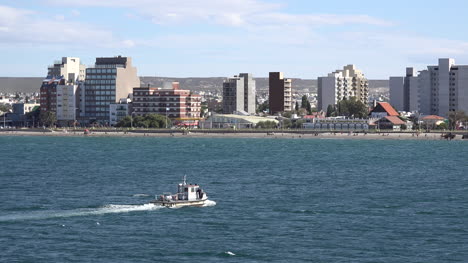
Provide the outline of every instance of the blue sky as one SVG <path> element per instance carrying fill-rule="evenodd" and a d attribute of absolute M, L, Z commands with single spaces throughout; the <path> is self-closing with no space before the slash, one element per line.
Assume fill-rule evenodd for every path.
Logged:
<path fill-rule="evenodd" d="M 338 69 L 347 64 L 355 64 L 369 79 L 386 79 L 391 76 L 404 74 L 406 66 L 413 66 L 420 70 L 429 64 L 436 64 L 439 57 L 453 57 L 458 64 L 468 64 L 468 37 L 465 20 L 468 2 L 459 0 L 447 2 L 426 0 L 402 1 L 364 1 L 244 0 L 130 0 L 0 0 L 0 50 L 2 57 L 0 64 L 1 76 L 45 76 L 48 65 L 64 56 L 76 56 L 81 58 L 86 65 L 93 65 L 95 57 L 122 55 L 132 57 L 140 76 L 198 77 L 229 76 L 242 72 L 250 72 L 259 77 L 266 77 L 269 71 L 283 71 L 287 77 L 316 78 Z"/>

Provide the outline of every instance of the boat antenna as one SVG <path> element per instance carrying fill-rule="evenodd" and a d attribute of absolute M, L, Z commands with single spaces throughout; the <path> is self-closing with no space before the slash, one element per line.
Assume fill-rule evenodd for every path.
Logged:
<path fill-rule="evenodd" d="M 184 177 L 183 181 L 184 179 L 183 184 L 186 185 L 186 175 L 184 175 Z"/>

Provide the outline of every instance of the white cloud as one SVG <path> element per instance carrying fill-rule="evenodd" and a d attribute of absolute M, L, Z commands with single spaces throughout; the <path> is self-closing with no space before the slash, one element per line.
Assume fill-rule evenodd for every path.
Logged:
<path fill-rule="evenodd" d="M 295 25 L 299 26 L 324 25 L 363 24 L 377 26 L 388 26 L 393 24 L 391 22 L 366 15 L 346 15 L 324 14 L 311 14 L 295 15 L 281 12 L 282 5 L 269 3 L 258 0 L 216 0 L 218 1 L 206 0 L 191 1 L 183 0 L 134 0 L 130 1 L 126 0 L 83 0 L 79 1 L 71 0 L 46 0 L 46 2 L 56 5 L 94 7 L 119 7 L 133 10 L 141 16 L 157 24 L 186 23 L 192 23 L 198 21 L 206 23 L 219 24 L 238 27 L 238 26 L 253 27 L 264 27 L 284 25 Z"/>
<path fill-rule="evenodd" d="M 29 44 L 56 45 L 65 44 L 71 47 L 87 45 L 106 47 L 118 47 L 122 45 L 128 46 L 128 43 L 123 43 L 116 39 L 111 31 L 100 29 L 88 24 L 81 23 L 70 21 L 65 21 L 65 16 L 58 15 L 51 18 L 40 13 L 24 9 L 19 9 L 0 5 L 0 41 L 3 46 L 14 44 L 14 45 Z"/>
<path fill-rule="evenodd" d="M 81 12 L 79 10 L 73 9 L 71 12 L 72 16 L 76 17 L 80 16 Z"/>

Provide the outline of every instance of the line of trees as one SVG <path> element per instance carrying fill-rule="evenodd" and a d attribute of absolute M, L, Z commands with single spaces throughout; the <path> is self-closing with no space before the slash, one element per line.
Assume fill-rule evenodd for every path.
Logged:
<path fill-rule="evenodd" d="M 327 110 L 326 116 L 329 117 L 344 116 L 352 118 L 363 118 L 367 117 L 369 113 L 368 110 L 368 106 L 366 105 L 355 97 L 351 97 L 350 99 L 344 99 L 338 102 L 337 105 L 328 105 Z"/>
<path fill-rule="evenodd" d="M 165 116 L 157 114 L 148 114 L 144 116 L 137 116 L 132 119 L 131 115 L 125 117 L 120 121 L 116 124 L 116 127 L 129 127 L 134 126 L 132 127 L 154 128 L 163 128 L 170 127 L 171 121 L 170 119 Z"/>

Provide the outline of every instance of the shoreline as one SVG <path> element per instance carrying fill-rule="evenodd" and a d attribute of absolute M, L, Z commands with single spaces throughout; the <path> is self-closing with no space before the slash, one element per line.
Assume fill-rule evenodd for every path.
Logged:
<path fill-rule="evenodd" d="M 37 131 L 0 131 L 0 136 L 32 136 L 67 137 L 147 137 L 170 138 L 251 138 L 290 139 L 350 139 L 373 140 L 421 140 L 425 141 L 432 140 L 448 140 L 442 137 L 440 133 L 420 133 L 418 136 L 414 133 L 356 133 L 334 133 L 326 132 L 314 134 L 310 133 L 301 134 L 299 133 L 277 132 L 273 134 L 265 132 L 263 133 L 258 132 L 252 133 L 241 132 L 237 133 L 233 132 L 192 132 L 186 134 L 179 132 L 167 133 L 169 132 L 150 132 L 146 133 L 142 132 L 105 131 L 92 132 L 86 136 L 82 131 L 72 131 L 68 132 L 58 131 L 49 131 L 45 132 Z M 453 140 L 463 141 L 462 135 L 458 134 Z"/>

